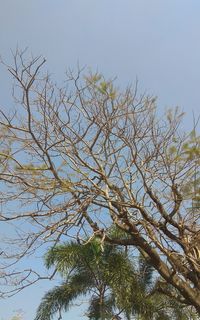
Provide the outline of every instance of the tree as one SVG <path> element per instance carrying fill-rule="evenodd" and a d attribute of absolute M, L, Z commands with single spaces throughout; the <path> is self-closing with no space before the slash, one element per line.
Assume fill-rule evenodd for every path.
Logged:
<path fill-rule="evenodd" d="M 63 279 L 63 283 L 47 292 L 38 308 L 35 320 L 50 320 L 57 313 L 61 314 L 62 311 L 68 311 L 71 305 L 76 301 L 77 297 L 90 296 L 89 308 L 87 314 L 88 318 L 92 320 L 113 319 L 120 319 L 124 315 L 127 319 L 131 319 L 131 314 L 136 318 L 149 320 L 158 319 L 177 319 L 184 320 L 193 318 L 191 312 L 177 301 L 158 291 L 158 283 L 153 275 L 153 269 L 144 258 L 140 255 L 139 263 L 139 267 L 134 266 L 133 262 L 126 252 L 118 247 L 107 244 L 101 249 L 100 239 L 95 239 L 83 246 L 73 241 L 64 245 L 60 245 L 52 248 L 48 251 L 45 261 L 48 268 L 53 266 L 60 272 Z M 170 290 L 171 295 L 174 290 Z"/>
<path fill-rule="evenodd" d="M 122 92 L 115 88 L 113 81 L 107 81 L 99 74 L 83 76 L 80 70 L 75 76 L 71 71 L 67 75 L 67 84 L 61 88 L 52 82 L 49 74 L 41 74 L 45 61 L 40 58 L 26 60 L 23 52 L 17 51 L 14 57 L 14 66 L 8 68 L 16 83 L 14 96 L 17 106 L 9 111 L 1 110 L 0 127 L 1 131 L 1 156 L 0 160 L 1 198 L 2 209 L 0 218 L 2 225 L 11 222 L 19 228 L 19 221 L 24 222 L 24 230 L 17 229 L 18 241 L 12 239 L 8 249 L 3 246 L 1 257 L 8 260 L 7 271 L 3 271 L 2 276 L 6 280 L 12 275 L 17 286 L 14 290 L 19 290 L 40 278 L 37 272 L 30 268 L 20 277 L 13 265 L 46 243 L 65 241 L 66 236 L 76 237 L 81 241 L 85 234 L 89 237 L 97 236 L 103 241 L 125 246 L 135 246 L 149 258 L 152 265 L 168 284 L 177 289 L 186 303 L 193 306 L 200 314 L 199 210 L 190 210 L 190 197 L 186 196 L 185 188 L 189 185 L 199 162 L 199 136 L 190 141 L 190 135 L 182 133 L 179 128 L 183 114 L 177 109 L 169 111 L 163 116 L 157 111 L 155 98 L 138 94 L 136 89 L 128 88 Z M 113 223 L 130 237 L 110 238 L 108 231 Z"/>
<path fill-rule="evenodd" d="M 130 280 L 133 273 L 133 267 L 128 259 L 126 259 L 124 252 L 118 248 L 107 244 L 101 252 L 101 245 L 98 239 L 95 239 L 83 246 L 73 241 L 65 245 L 56 246 L 49 250 L 46 256 L 46 264 L 48 268 L 54 266 L 61 274 L 64 281 L 61 285 L 54 288 L 45 295 L 38 309 L 36 319 L 39 320 L 50 320 L 56 312 L 67 311 L 77 297 L 90 295 L 90 300 L 88 312 L 88 318 L 96 320 L 101 319 L 109 319 L 113 318 L 115 314 L 114 310 L 116 303 L 113 293 L 112 287 L 116 284 L 123 290 L 125 286 Z"/>

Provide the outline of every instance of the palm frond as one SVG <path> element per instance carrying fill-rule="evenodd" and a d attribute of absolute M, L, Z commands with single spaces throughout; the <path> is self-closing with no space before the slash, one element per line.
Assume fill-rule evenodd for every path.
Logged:
<path fill-rule="evenodd" d="M 79 261 L 80 257 L 84 249 L 79 247 L 81 246 L 75 242 L 71 242 L 66 244 L 60 245 L 55 246 L 57 247 L 52 247 L 47 253 L 45 256 L 45 264 L 47 268 L 49 268 L 53 266 L 56 266 L 59 271 L 62 272 L 69 269 L 74 268 Z"/>
<path fill-rule="evenodd" d="M 66 281 L 62 284 L 47 292 L 43 298 L 42 301 L 37 310 L 35 320 L 48 320 L 52 319 L 55 314 L 59 311 L 68 311 L 73 301 L 82 295 L 86 295 L 88 291 L 93 285 L 90 277 L 88 277 L 88 274 L 75 274 L 70 277 L 70 281 L 66 283 Z"/>
<path fill-rule="evenodd" d="M 113 318 L 114 314 L 113 307 L 114 309 L 114 297 L 111 295 L 105 296 L 102 302 L 101 303 L 99 296 L 93 296 L 90 301 L 89 306 L 87 313 L 88 318 L 91 320 L 100 320 L 104 319 L 106 320 L 110 320 Z"/>

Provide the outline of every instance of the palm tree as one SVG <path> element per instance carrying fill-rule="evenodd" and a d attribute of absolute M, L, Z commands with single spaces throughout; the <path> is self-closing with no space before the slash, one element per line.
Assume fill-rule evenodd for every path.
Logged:
<path fill-rule="evenodd" d="M 123 290 L 124 284 L 132 280 L 130 275 L 134 272 L 133 266 L 129 259 L 126 259 L 125 254 L 119 247 L 109 245 L 105 245 L 103 252 L 101 249 L 100 242 L 96 239 L 95 239 L 84 246 L 74 242 L 67 243 L 66 245 L 59 245 L 49 250 L 46 256 L 45 260 L 47 268 L 53 267 L 54 265 L 64 279 L 64 281 L 61 285 L 54 288 L 45 295 L 37 311 L 36 320 L 48 320 L 52 318 L 54 314 L 62 310 L 67 311 L 75 299 L 81 296 L 90 295 L 90 302 L 87 315 L 89 319 L 110 319 L 115 315 L 114 310 L 116 307 L 116 299 L 113 294 L 112 289 L 112 285 L 115 281 Z"/>
<path fill-rule="evenodd" d="M 122 316 L 128 320 L 132 319 L 149 320 L 168 320 L 170 319 L 183 320 L 189 319 L 180 304 L 161 294 L 156 293 L 155 288 L 154 270 L 143 257 L 139 257 L 138 268 L 135 267 L 133 261 L 122 248 L 108 244 L 104 244 L 103 251 L 100 241 L 96 238 L 84 245 L 73 242 L 51 248 L 47 253 L 45 260 L 47 268 L 54 266 L 60 273 L 64 280 L 62 284 L 54 288 L 45 294 L 38 308 L 35 320 L 51 320 L 55 314 L 61 315 L 61 311 L 67 312 L 76 299 L 85 296 L 90 296 L 89 307 L 86 314 L 89 320 L 120 320 Z"/>

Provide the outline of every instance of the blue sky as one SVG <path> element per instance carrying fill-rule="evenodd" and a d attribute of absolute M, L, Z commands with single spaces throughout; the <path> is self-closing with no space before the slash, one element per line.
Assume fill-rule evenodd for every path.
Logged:
<path fill-rule="evenodd" d="M 197 115 L 199 114 L 200 94 L 200 0 L 194 0 L 60 0 L 0 0 L 0 53 L 7 61 L 11 60 L 10 49 L 15 49 L 17 44 L 20 48 L 28 47 L 35 56 L 41 54 L 46 57 L 48 69 L 58 81 L 63 81 L 65 70 L 70 67 L 76 69 L 77 64 L 102 72 L 107 77 L 117 77 L 117 83 L 123 87 L 134 82 L 138 77 L 140 90 L 158 96 L 158 104 L 161 109 L 168 107 L 181 106 L 186 113 L 185 129 L 188 130 L 192 125 L 192 110 Z M 0 301 L 0 320 L 6 320 L 12 315 L 12 311 L 20 308 L 25 310 L 24 320 L 33 320 L 35 309 L 48 285 L 44 282 L 34 287 L 9 300 Z M 4 69 L 0 68 L 0 106 L 10 104 L 10 87 L 11 83 Z M 81 310 L 76 311 L 66 315 L 65 319 L 80 319 Z"/>

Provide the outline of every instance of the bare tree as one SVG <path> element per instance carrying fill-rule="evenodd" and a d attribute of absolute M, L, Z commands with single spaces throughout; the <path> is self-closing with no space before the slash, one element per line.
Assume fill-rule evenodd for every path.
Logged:
<path fill-rule="evenodd" d="M 182 121 L 182 114 L 178 109 L 167 111 L 164 116 L 157 112 L 155 97 L 137 94 L 137 85 L 122 92 L 114 87 L 113 81 L 106 81 L 100 74 L 90 74 L 85 77 L 80 69 L 76 74 L 67 72 L 65 87 L 59 88 L 51 81 L 49 74 L 40 73 L 46 60 L 38 58 L 26 61 L 24 53 L 17 51 L 14 57 L 14 65 L 7 68 L 15 81 L 13 94 L 16 106 L 9 110 L 1 109 L 0 127 L 1 131 L 0 170 L 1 191 L 0 195 L 1 207 L 1 225 L 12 224 L 16 229 L 16 239 L 13 230 L 9 245 L 2 246 L 2 279 L 6 282 L 11 277 L 16 291 L 40 278 L 39 274 L 31 267 L 21 274 L 16 264 L 48 243 L 63 241 L 69 236 L 77 238 L 80 242 L 85 233 L 92 238 L 95 234 L 105 241 L 127 246 L 136 246 L 151 262 L 166 283 L 170 284 L 180 292 L 183 302 L 193 306 L 200 314 L 200 286 L 199 209 L 191 210 L 191 197 L 186 192 L 197 167 L 199 159 L 199 138 L 180 133 L 179 126 Z M 111 239 L 107 231 L 113 223 L 127 233 L 127 237 L 119 236 Z"/>

